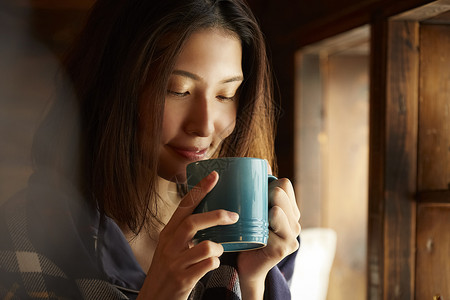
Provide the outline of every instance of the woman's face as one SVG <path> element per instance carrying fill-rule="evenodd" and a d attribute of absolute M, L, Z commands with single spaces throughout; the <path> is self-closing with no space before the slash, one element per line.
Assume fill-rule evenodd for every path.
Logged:
<path fill-rule="evenodd" d="M 231 134 L 235 126 L 238 97 L 236 93 L 243 80 L 243 74 L 241 66 L 242 50 L 240 41 L 233 35 L 219 29 L 205 29 L 195 33 L 190 37 L 177 60 L 169 81 L 165 101 L 163 121 L 162 136 L 160 143 L 159 168 L 158 172 L 159 176 L 171 181 L 182 182 L 186 180 L 186 165 L 192 162 L 210 158 L 224 139 Z"/>

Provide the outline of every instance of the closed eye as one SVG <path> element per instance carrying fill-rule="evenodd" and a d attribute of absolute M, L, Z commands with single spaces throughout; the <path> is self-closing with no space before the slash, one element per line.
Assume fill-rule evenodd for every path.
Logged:
<path fill-rule="evenodd" d="M 184 92 L 178 92 L 169 90 L 167 91 L 170 95 L 171 94 L 177 97 L 184 97 L 190 95 L 190 93 L 188 91 Z"/>
<path fill-rule="evenodd" d="M 235 95 L 234 95 L 230 97 L 222 96 L 217 96 L 218 99 L 222 101 L 233 101 L 235 99 Z"/>

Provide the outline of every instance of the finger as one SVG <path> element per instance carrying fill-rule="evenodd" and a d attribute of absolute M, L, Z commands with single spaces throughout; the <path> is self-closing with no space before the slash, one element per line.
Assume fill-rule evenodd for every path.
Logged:
<path fill-rule="evenodd" d="M 211 257 L 219 257 L 223 254 L 224 250 L 223 246 L 217 243 L 210 241 L 204 241 L 191 248 L 185 251 L 181 257 L 177 260 L 177 264 L 183 269 L 187 269 L 191 266 Z"/>
<path fill-rule="evenodd" d="M 213 270 L 218 268 L 220 265 L 220 259 L 217 257 L 210 257 L 208 258 L 203 260 L 189 267 L 186 271 L 185 276 L 189 278 L 195 278 L 198 280 L 195 280 L 193 285 L 206 275 L 209 272 Z"/>
<path fill-rule="evenodd" d="M 180 203 L 178 207 L 175 211 L 167 225 L 165 226 L 164 231 L 173 232 L 186 217 L 192 214 L 192 213 L 195 208 L 206 195 L 208 193 L 213 189 L 218 180 L 219 174 L 215 171 L 214 171 L 204 178 L 184 196 Z"/>
<path fill-rule="evenodd" d="M 267 251 L 268 257 L 273 257 L 279 261 L 281 260 L 290 254 L 296 251 L 299 247 L 299 241 L 295 238 L 285 239 L 279 236 L 271 230 L 269 233 L 268 245 L 262 250 Z"/>
<path fill-rule="evenodd" d="M 182 267 L 179 263 L 178 260 L 171 263 L 173 272 L 172 272 L 170 280 L 171 282 L 175 282 L 175 286 L 179 289 L 183 289 L 190 290 L 194 287 L 196 283 L 210 271 L 216 269 L 220 266 L 220 259 L 216 256 L 211 256 L 203 259 L 194 264 L 190 265 L 186 268 Z"/>
<path fill-rule="evenodd" d="M 289 225 L 292 229 L 292 230 L 296 231 L 299 225 L 299 220 L 295 211 L 291 207 L 289 203 L 289 199 L 283 190 L 277 187 L 276 187 L 273 192 L 274 196 L 272 197 L 276 198 L 273 201 L 274 206 L 271 208 L 276 208 L 282 210 L 285 216 L 285 220 L 289 223 Z"/>
<path fill-rule="evenodd" d="M 295 195 L 293 187 L 290 181 L 286 178 L 282 178 L 274 181 L 270 184 L 269 205 L 273 206 L 277 205 L 282 207 L 286 212 L 291 212 L 290 216 L 297 222 L 299 221 L 301 215 L 297 204 Z"/>
<path fill-rule="evenodd" d="M 289 220 L 284 210 L 278 206 L 273 206 L 269 211 L 269 226 L 271 231 L 282 238 L 285 239 L 295 238 L 299 233 L 299 224 L 293 226 Z"/>
<path fill-rule="evenodd" d="M 193 238 L 196 233 L 200 230 L 219 225 L 227 225 L 235 223 L 239 219 L 239 215 L 237 213 L 224 210 L 221 209 L 208 212 L 196 214 L 193 214 L 185 218 L 178 228 L 176 230 L 173 236 L 172 243 L 172 247 L 175 247 L 177 249 L 184 249 L 189 248 L 189 243 Z"/>
<path fill-rule="evenodd" d="M 271 195 L 270 200 L 272 207 L 277 207 L 281 208 L 284 212 L 292 228 L 295 228 L 299 222 L 299 214 L 298 209 L 297 207 L 293 207 L 291 203 L 291 199 L 287 196 L 287 194 L 283 189 L 279 187 L 276 187 L 271 190 Z"/>
<path fill-rule="evenodd" d="M 296 204 L 294 205 L 297 206 L 296 202 L 296 198 L 294 190 L 292 184 L 289 179 L 285 178 L 282 178 L 275 180 L 270 183 L 270 188 L 278 187 L 282 189 L 284 191 L 291 201 L 292 204 Z"/>
<path fill-rule="evenodd" d="M 193 248 L 187 250 L 170 264 L 173 266 L 175 280 L 180 282 L 180 286 L 194 286 L 206 273 L 219 267 L 220 263 L 219 257 L 223 254 L 223 247 L 219 244 L 208 241 L 204 241 Z"/>

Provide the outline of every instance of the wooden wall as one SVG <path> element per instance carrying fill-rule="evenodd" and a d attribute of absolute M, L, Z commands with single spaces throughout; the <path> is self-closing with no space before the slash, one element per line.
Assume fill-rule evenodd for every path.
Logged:
<path fill-rule="evenodd" d="M 295 159 L 294 151 L 295 103 L 295 82 L 294 78 L 295 52 L 304 46 L 360 26 L 388 18 L 388 17 L 430 2 L 432 0 L 405 0 L 401 1 L 381 0 L 350 0 L 336 1 L 332 0 L 312 1 L 266 0 L 248 0 L 265 33 L 270 51 L 279 90 L 279 99 L 282 113 L 279 123 L 276 147 L 277 154 L 279 158 L 279 170 L 280 176 L 287 176 L 295 181 L 294 163 Z"/>
<path fill-rule="evenodd" d="M 261 20 L 271 49 L 276 75 L 279 81 L 281 103 L 284 114 L 280 120 L 280 132 L 278 146 L 281 174 L 291 176 L 296 154 L 289 128 L 295 128 L 294 73 L 292 69 L 294 53 L 303 46 L 367 23 L 371 25 L 370 110 L 369 205 L 367 299 L 439 299 L 448 297 L 449 259 L 448 227 L 450 198 L 449 103 L 448 48 L 437 48 L 448 42 L 448 25 L 443 28 L 435 25 L 444 20 L 444 15 L 431 21 L 435 27 L 430 28 L 419 22 L 448 8 L 449 1 L 439 1 L 420 12 L 419 21 L 390 22 L 389 17 L 432 2 L 428 1 L 303 1 L 294 4 L 283 1 L 252 1 Z"/>
<path fill-rule="evenodd" d="M 430 21 L 420 25 L 420 68 L 419 97 L 418 156 L 417 165 L 418 169 L 417 184 L 419 202 L 417 209 L 417 235 L 416 272 L 415 276 L 416 284 L 415 292 L 417 299 L 425 299 L 439 295 L 444 299 L 450 298 L 450 155 L 450 15 L 450 11 L 446 13 L 447 18 L 445 22 Z"/>

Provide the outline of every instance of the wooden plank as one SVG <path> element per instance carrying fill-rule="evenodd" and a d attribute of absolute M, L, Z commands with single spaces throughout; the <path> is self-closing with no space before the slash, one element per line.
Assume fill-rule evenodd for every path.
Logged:
<path fill-rule="evenodd" d="M 421 66 L 420 85 L 420 117 L 419 138 L 420 140 L 418 162 L 418 185 L 419 191 L 426 190 L 444 190 L 449 188 L 450 184 L 450 25 L 422 25 L 420 46 L 421 50 L 420 59 Z"/>
<path fill-rule="evenodd" d="M 304 54 L 326 54 L 331 55 L 337 53 L 344 52 L 348 53 L 349 49 L 353 49 L 363 47 L 361 55 L 366 55 L 369 51 L 370 25 L 365 25 L 338 35 L 325 39 L 317 43 L 303 47 L 301 51 L 303 55 Z"/>
<path fill-rule="evenodd" d="M 368 299 L 414 299 L 414 292 L 415 203 L 416 179 L 418 100 L 418 24 L 414 22 L 388 22 L 381 19 L 373 23 L 371 47 L 372 54 L 370 123 L 369 212 L 368 287 Z"/>
<path fill-rule="evenodd" d="M 426 20 L 425 23 L 428 24 L 444 24 L 449 25 L 450 23 L 450 4 L 448 7 L 448 10 L 432 18 Z"/>
<path fill-rule="evenodd" d="M 420 204 L 418 209 L 417 228 L 417 241 L 416 282 L 416 299 L 432 299 L 438 295 L 445 299 L 450 299 L 450 265 L 449 261 L 450 257 L 450 204 L 430 204 Z"/>
<path fill-rule="evenodd" d="M 368 244 L 367 299 L 375 300 L 382 299 L 384 289 L 383 282 L 384 270 L 383 266 L 384 256 L 383 250 L 384 244 L 384 195 L 385 151 L 386 119 L 385 111 L 386 109 L 386 83 L 387 47 L 387 22 L 383 19 L 377 19 L 372 22 L 370 49 L 371 54 L 370 65 L 369 130 L 369 191 L 368 196 L 369 200 L 368 239 Z"/>
<path fill-rule="evenodd" d="M 416 190 L 418 106 L 419 55 L 418 51 L 419 39 L 419 26 L 417 22 L 394 21 L 389 23 L 387 80 L 386 127 L 385 198 L 384 258 L 384 290 L 383 299 L 414 299 L 415 221 L 416 207 L 414 196 Z"/>
<path fill-rule="evenodd" d="M 278 1 L 263 1 L 258 10 L 267 20 L 264 23 L 265 32 L 269 34 L 274 41 L 282 47 L 291 47 L 298 48 L 347 31 L 366 24 L 374 22 L 376 17 L 387 18 L 434 1 L 430 0 L 414 0 L 402 1 L 380 0 L 350 0 L 343 2 L 331 0 L 326 0 L 318 2 L 310 1 L 296 1 L 280 0 Z"/>
<path fill-rule="evenodd" d="M 400 21 L 400 20 L 419 21 L 423 21 L 432 18 L 434 18 L 447 11 L 450 10 L 450 0 L 439 0 L 434 2 L 433 2 L 408 11 L 393 17 L 393 20 Z"/>

